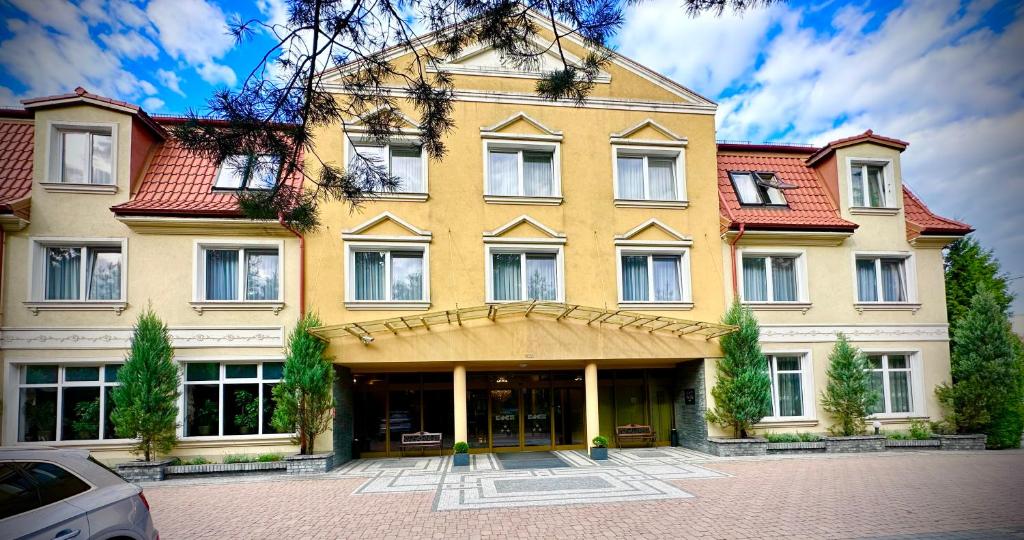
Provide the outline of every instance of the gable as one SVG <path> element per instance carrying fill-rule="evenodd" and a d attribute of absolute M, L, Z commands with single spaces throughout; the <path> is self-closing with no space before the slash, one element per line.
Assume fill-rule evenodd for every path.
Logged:
<path fill-rule="evenodd" d="M 564 242 L 565 235 L 560 233 L 536 220 L 526 215 L 522 215 L 503 225 L 491 231 L 484 233 L 484 237 L 491 240 L 504 239 L 537 239 L 555 242 Z"/>
<path fill-rule="evenodd" d="M 627 143 L 650 143 L 662 145 L 682 146 L 687 144 L 687 139 L 678 135 L 664 126 L 651 119 L 647 119 L 635 125 L 617 133 L 611 134 L 611 142 L 620 144 Z"/>
<path fill-rule="evenodd" d="M 616 236 L 616 243 L 621 244 L 659 244 L 688 245 L 692 243 L 692 239 L 688 236 L 681 233 L 670 227 L 656 218 L 651 218 L 623 234 Z"/>
<path fill-rule="evenodd" d="M 390 212 L 386 211 L 371 219 L 357 226 L 343 232 L 343 239 L 351 239 L 361 237 L 383 237 L 406 238 L 410 237 L 430 239 L 431 233 L 423 230 L 403 220 Z"/>
<path fill-rule="evenodd" d="M 520 112 L 494 125 L 480 128 L 481 134 L 485 136 L 514 135 L 527 135 L 551 139 L 556 139 L 560 140 L 562 136 L 562 132 L 553 130 L 542 124 L 537 120 L 531 117 L 524 112 Z"/>
<path fill-rule="evenodd" d="M 385 110 L 385 107 L 379 107 L 357 116 L 345 122 L 346 129 L 350 131 L 358 132 L 366 129 L 367 121 L 375 115 L 382 114 L 394 114 L 398 120 L 397 124 L 399 131 L 406 132 L 419 132 L 419 124 L 413 119 L 398 109 Z"/>
<path fill-rule="evenodd" d="M 531 48 L 536 55 L 534 61 L 518 65 L 501 55 L 499 51 L 486 44 L 476 44 L 465 48 L 459 56 L 450 58 L 445 61 L 431 65 L 428 69 L 436 71 L 443 70 L 452 73 L 480 76 L 499 76 L 521 78 L 540 78 L 546 73 L 563 68 L 562 61 L 553 43 L 539 36 L 534 36 Z M 564 51 L 568 64 L 578 67 L 582 65 L 582 60 L 570 52 Z M 606 71 L 601 71 L 595 79 L 595 83 L 610 83 L 611 77 Z"/>

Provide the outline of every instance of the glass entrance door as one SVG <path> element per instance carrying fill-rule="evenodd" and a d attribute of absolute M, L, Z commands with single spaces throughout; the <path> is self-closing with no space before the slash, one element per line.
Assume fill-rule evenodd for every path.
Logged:
<path fill-rule="evenodd" d="M 490 390 L 491 406 L 491 416 L 492 422 L 491 426 L 492 448 L 520 448 L 520 416 L 519 393 L 510 388 L 502 388 Z"/>
<path fill-rule="evenodd" d="M 522 388 L 522 408 L 524 417 L 523 434 L 523 446 L 528 447 L 550 447 L 552 440 L 551 434 L 552 430 L 551 415 L 551 392 L 549 388 Z"/>

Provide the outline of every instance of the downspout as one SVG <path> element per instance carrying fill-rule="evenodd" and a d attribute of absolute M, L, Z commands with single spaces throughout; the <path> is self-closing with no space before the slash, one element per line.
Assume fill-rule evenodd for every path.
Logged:
<path fill-rule="evenodd" d="M 745 232 L 745 223 L 740 223 L 738 235 L 730 242 L 731 255 L 732 281 L 732 289 L 734 296 L 734 300 L 739 297 L 738 292 L 737 264 L 736 249 L 736 245 L 743 236 Z"/>
<path fill-rule="evenodd" d="M 305 313 L 305 253 L 304 236 L 300 233 L 285 223 L 283 213 L 278 212 L 278 218 L 279 224 L 298 238 L 300 255 L 299 266 L 299 299 L 300 319 L 304 317 Z"/>

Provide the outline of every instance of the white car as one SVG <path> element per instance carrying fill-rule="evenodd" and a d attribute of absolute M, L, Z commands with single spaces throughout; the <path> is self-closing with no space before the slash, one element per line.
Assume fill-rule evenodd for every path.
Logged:
<path fill-rule="evenodd" d="M 44 447 L 0 447 L 0 540 L 16 539 L 21 540 L 158 540 L 159 536 L 152 522 L 148 503 L 139 487 L 125 481 L 111 470 L 90 456 L 87 451 Z"/>

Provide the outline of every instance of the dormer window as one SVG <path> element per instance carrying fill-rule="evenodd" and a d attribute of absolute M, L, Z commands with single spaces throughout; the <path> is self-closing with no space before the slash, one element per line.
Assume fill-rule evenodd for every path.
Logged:
<path fill-rule="evenodd" d="M 234 155 L 225 159 L 220 168 L 214 185 L 215 189 L 237 190 L 241 189 L 258 190 L 269 190 L 275 186 L 280 165 L 280 161 L 277 156 L 269 155 Z"/>
<path fill-rule="evenodd" d="M 112 138 L 110 129 L 61 129 L 57 130 L 59 149 L 59 182 L 73 184 L 93 184 L 108 185 L 113 184 Z"/>
<path fill-rule="evenodd" d="M 888 167 L 886 162 L 852 161 L 850 165 L 850 177 L 852 196 L 851 206 L 867 208 L 892 208 L 896 206 Z"/>
<path fill-rule="evenodd" d="M 730 172 L 729 174 L 739 201 L 743 205 L 784 206 L 788 204 L 781 188 L 784 184 L 773 172 L 751 172 Z"/>

